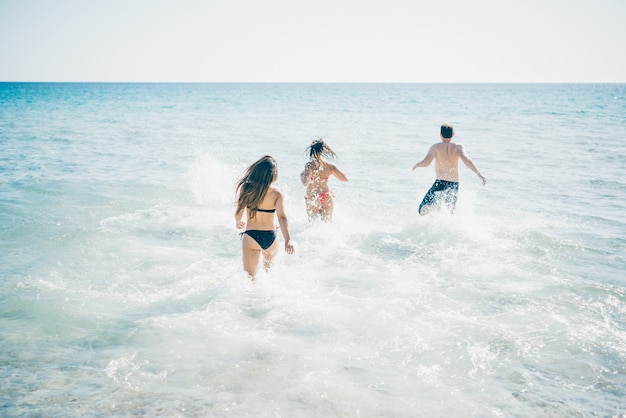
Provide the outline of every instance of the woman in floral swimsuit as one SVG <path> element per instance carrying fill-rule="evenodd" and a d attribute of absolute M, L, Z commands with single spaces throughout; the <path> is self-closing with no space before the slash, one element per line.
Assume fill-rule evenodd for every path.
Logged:
<path fill-rule="evenodd" d="M 322 138 L 313 141 L 307 149 L 310 159 L 306 164 L 301 175 L 301 180 L 306 189 L 305 201 L 307 213 L 310 222 L 319 217 L 326 222 L 332 221 L 334 195 L 328 186 L 328 180 L 331 175 L 344 182 L 349 181 L 344 174 L 337 166 L 323 159 L 323 157 L 330 158 L 335 158 L 336 154 L 325 142 Z"/>

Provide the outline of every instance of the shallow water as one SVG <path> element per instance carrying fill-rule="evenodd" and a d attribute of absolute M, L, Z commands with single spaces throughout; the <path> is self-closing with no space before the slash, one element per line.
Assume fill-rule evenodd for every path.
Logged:
<path fill-rule="evenodd" d="M 626 204 L 626 85 L 285 84 L 0 84 L 0 350 L 4 357 L 0 375 L 0 407 L 4 416 L 543 416 L 624 416 L 626 341 L 626 226 L 623 215 Z M 254 286 L 241 270 L 241 244 L 233 220 L 234 183 L 247 165 L 265 153 L 277 157 L 296 254 L 280 254 L 269 273 L 261 272 Z M 434 178 L 433 168 L 410 171 L 413 164 L 422 159 L 444 120 L 455 125 L 457 137 L 489 181 L 484 188 L 473 173 L 462 167 L 458 212 L 421 218 L 415 209 Z M 347 183 L 330 180 L 337 199 L 333 225 L 307 222 L 298 175 L 306 162 L 304 150 L 312 138 L 323 135 L 339 155 L 336 162 L 351 180 Z"/>

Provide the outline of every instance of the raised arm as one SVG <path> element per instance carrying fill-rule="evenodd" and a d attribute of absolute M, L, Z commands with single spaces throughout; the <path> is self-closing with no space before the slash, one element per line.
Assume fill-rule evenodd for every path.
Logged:
<path fill-rule="evenodd" d="M 433 144 L 429 150 L 427 154 L 423 160 L 415 164 L 412 169 L 414 171 L 416 168 L 421 167 L 427 167 L 432 162 L 435 157 L 435 149 Z"/>
<path fill-rule="evenodd" d="M 290 239 L 290 235 L 288 227 L 288 220 L 284 209 L 283 198 L 282 192 L 277 191 L 278 197 L 275 204 L 276 210 L 276 214 L 280 228 L 282 234 L 285 242 L 285 252 L 292 255 L 295 250 L 292 244 Z"/>
<path fill-rule="evenodd" d="M 486 184 L 486 179 L 480 172 L 466 153 L 463 145 L 459 145 L 459 156 L 463 163 L 479 177 L 484 185 Z"/>

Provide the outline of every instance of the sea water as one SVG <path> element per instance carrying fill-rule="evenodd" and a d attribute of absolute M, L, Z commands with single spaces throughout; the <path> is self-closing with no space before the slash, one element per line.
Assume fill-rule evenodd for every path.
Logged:
<path fill-rule="evenodd" d="M 244 416 L 317 417 L 516 416 L 626 416 L 626 84 L 70 84 L 0 83 L 0 416 Z M 270 272 L 260 272 L 254 285 L 242 271 L 240 238 L 234 220 L 234 184 L 247 166 L 267 153 L 279 163 L 278 186 L 284 191 L 290 232 L 297 249 L 290 257 L 281 250 Z M 486 186 L 463 165 L 457 212 L 420 217 L 416 208 L 435 178 L 433 167 L 410 170 L 438 140 L 442 122 L 454 124 L 456 137 L 488 180 Z M 350 180 L 346 183 L 329 179 L 336 197 L 333 224 L 307 221 L 299 176 L 307 160 L 305 148 L 320 136 L 338 153 L 335 162 Z"/>

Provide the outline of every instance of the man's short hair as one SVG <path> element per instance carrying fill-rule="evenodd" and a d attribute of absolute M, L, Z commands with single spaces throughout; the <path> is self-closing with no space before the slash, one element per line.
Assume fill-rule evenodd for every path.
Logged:
<path fill-rule="evenodd" d="M 451 124 L 446 123 L 441 126 L 441 136 L 444 138 L 452 138 L 453 134 L 454 134 L 454 130 Z"/>

